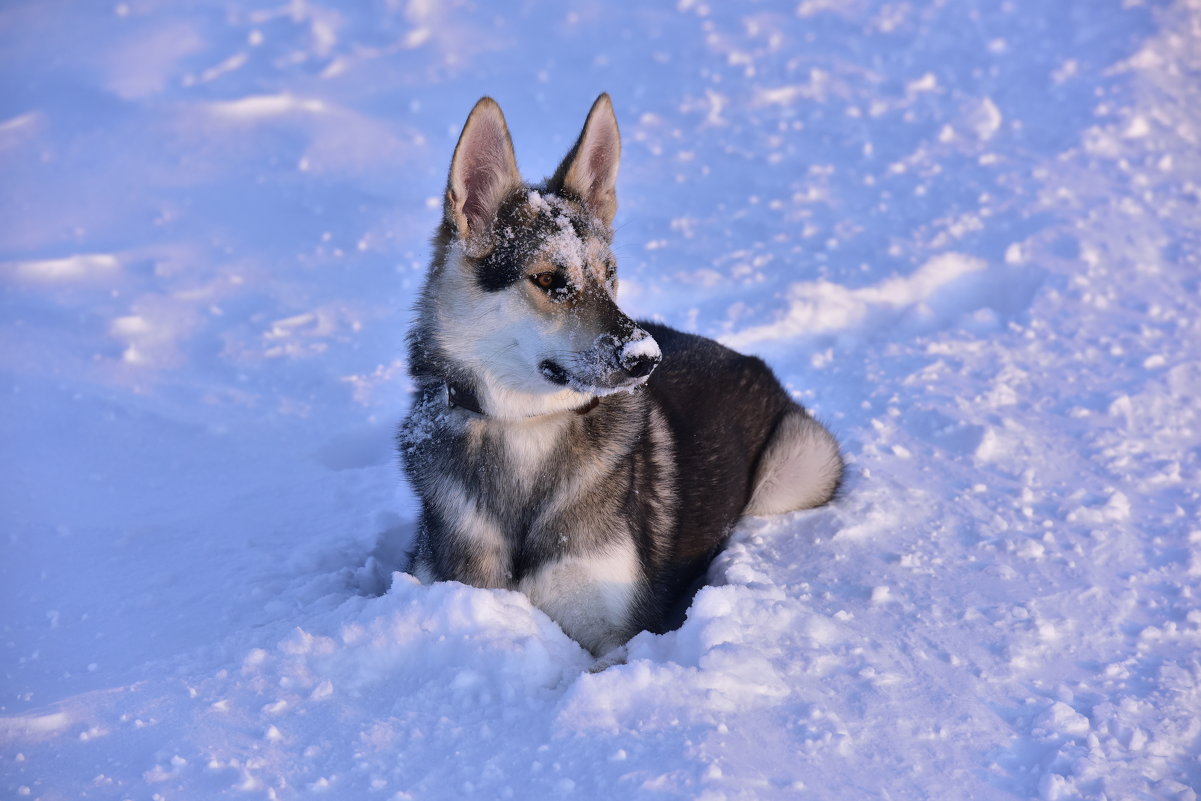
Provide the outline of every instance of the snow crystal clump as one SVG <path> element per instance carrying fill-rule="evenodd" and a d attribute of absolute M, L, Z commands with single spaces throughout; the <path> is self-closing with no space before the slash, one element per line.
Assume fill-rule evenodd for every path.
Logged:
<path fill-rule="evenodd" d="M 544 195 L 533 189 L 527 197 L 530 206 L 540 214 L 551 218 L 558 228 L 556 232 L 545 239 L 544 251 L 549 259 L 555 263 L 570 269 L 582 269 L 586 262 L 585 244 L 576 233 L 567 212 L 566 203 L 560 198 L 550 195 Z"/>
<path fill-rule="evenodd" d="M 621 359 L 623 363 L 642 358 L 652 359 L 661 358 L 661 350 L 654 338 L 648 335 L 638 339 L 632 340 L 624 344 L 621 353 Z"/>

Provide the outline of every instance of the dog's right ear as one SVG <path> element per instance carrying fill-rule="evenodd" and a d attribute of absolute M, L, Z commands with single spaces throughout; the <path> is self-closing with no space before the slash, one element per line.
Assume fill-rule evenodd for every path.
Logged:
<path fill-rule="evenodd" d="M 489 97 L 483 97 L 475 105 L 467 119 L 452 158 L 446 193 L 444 213 L 460 238 L 470 246 L 477 237 L 488 232 L 505 197 L 522 183 L 518 170 L 510 135 L 501 108 Z"/>

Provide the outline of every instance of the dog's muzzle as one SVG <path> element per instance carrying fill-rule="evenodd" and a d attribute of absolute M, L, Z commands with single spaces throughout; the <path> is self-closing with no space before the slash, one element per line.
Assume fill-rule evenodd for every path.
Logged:
<path fill-rule="evenodd" d="M 578 391 L 600 394 L 631 389 L 645 381 L 662 359 L 662 353 L 656 341 L 644 330 L 635 328 L 630 335 L 623 337 L 606 334 L 599 336 L 591 350 L 575 354 L 564 364 L 547 358 L 540 362 L 538 368 L 541 375 L 552 384 L 570 387 Z"/>

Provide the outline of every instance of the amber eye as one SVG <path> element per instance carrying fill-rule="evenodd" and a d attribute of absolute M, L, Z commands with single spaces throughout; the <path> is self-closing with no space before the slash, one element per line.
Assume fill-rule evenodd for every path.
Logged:
<path fill-rule="evenodd" d="M 566 284 L 563 278 L 557 272 L 549 271 L 530 276 L 530 278 L 533 283 L 540 288 L 546 290 L 562 289 Z"/>

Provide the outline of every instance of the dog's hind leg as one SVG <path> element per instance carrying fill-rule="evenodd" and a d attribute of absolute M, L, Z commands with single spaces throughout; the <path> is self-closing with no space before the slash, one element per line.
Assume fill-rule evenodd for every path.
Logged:
<path fill-rule="evenodd" d="M 843 460 L 836 440 L 825 427 L 797 405 L 785 413 L 777 425 L 761 457 L 756 472 L 753 493 L 744 513 L 754 515 L 771 515 L 823 505 L 834 497 L 842 478 Z"/>

